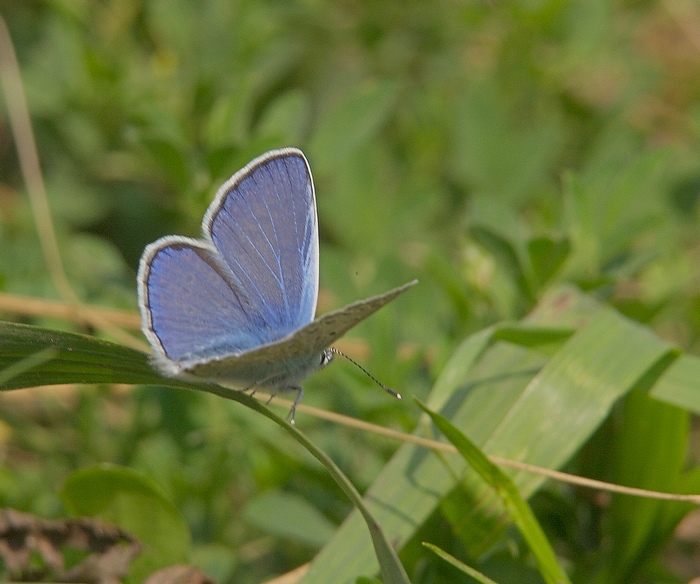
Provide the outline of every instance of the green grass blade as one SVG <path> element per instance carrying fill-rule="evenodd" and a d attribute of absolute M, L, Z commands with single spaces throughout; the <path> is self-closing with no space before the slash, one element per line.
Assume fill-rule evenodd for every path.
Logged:
<path fill-rule="evenodd" d="M 547 326 L 547 327 L 516 323 L 509 323 L 497 326 L 494 330 L 491 340 L 494 341 L 501 340 L 525 347 L 530 348 L 537 348 L 543 346 L 553 346 L 558 347 L 574 333 L 575 329 L 567 327 L 560 328 Z"/>
<path fill-rule="evenodd" d="M 458 559 L 433 544 L 427 542 L 423 542 L 422 545 L 464 573 L 470 576 L 482 584 L 498 584 L 498 583 L 471 567 L 458 560 Z"/>
<path fill-rule="evenodd" d="M 688 491 L 684 474 L 690 423 L 688 412 L 649 397 L 643 390 L 630 393 L 618 414 L 617 437 L 607 465 L 611 470 L 611 480 L 617 483 L 666 492 L 697 492 L 699 474 L 695 468 L 695 485 Z M 596 583 L 630 582 L 637 580 L 637 573 L 649 558 L 657 557 L 661 547 L 666 545 L 679 520 L 693 508 L 693 504 L 667 501 L 614 494 L 608 509 L 608 519 L 606 523 L 607 559 L 597 576 Z M 649 431 L 649 420 L 653 420 L 653 432 Z"/>
<path fill-rule="evenodd" d="M 53 347 L 47 347 L 7 365 L 5 368 L 0 370 L 0 387 L 10 384 L 11 380 L 20 377 L 42 365 L 56 356 L 57 352 Z"/>
<path fill-rule="evenodd" d="M 674 352 L 670 346 L 644 328 L 620 316 L 612 310 L 604 310 L 591 318 L 533 378 L 526 389 L 498 422 L 485 445 L 489 454 L 516 459 L 526 459 L 531 463 L 546 466 L 564 463 L 595 430 L 606 416 L 614 402 L 642 381 L 648 372 Z M 540 483 L 542 478 L 530 476 L 524 480 Z M 565 431 L 566 439 L 553 439 Z"/>
<path fill-rule="evenodd" d="M 51 357 L 43 360 L 7 379 L 0 380 L 0 390 L 68 383 L 111 383 L 162 384 L 163 378 L 148 365 L 148 355 L 136 350 L 92 337 L 69 332 L 44 329 L 28 325 L 0 321 L 0 370 L 4 370 L 42 351 L 48 350 L 52 351 Z"/>
<path fill-rule="evenodd" d="M 472 443 L 467 437 L 444 417 L 430 410 L 418 400 L 416 401 L 421 409 L 428 414 L 439 429 L 456 448 L 464 458 L 488 484 L 494 488 L 502 499 L 509 514 L 533 552 L 545 581 L 549 583 L 565 583 L 570 582 L 566 574 L 559 565 L 553 550 L 532 511 L 526 502 L 521 496 L 515 484 Z"/>
<path fill-rule="evenodd" d="M 684 354 L 672 364 L 650 391 L 650 395 L 656 399 L 678 406 L 696 414 L 700 414 L 700 386 L 697 381 L 700 377 L 700 358 L 693 355 Z"/>

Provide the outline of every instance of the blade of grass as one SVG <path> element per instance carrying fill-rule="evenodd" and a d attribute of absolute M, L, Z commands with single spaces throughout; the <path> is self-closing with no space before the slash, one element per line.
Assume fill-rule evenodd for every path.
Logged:
<path fill-rule="evenodd" d="M 700 386 L 697 381 L 700 377 L 700 358 L 693 355 L 684 354 L 673 363 L 650 391 L 650 395 L 656 399 L 678 406 L 696 414 L 700 414 Z"/>
<path fill-rule="evenodd" d="M 458 560 L 458 559 L 436 546 L 428 542 L 423 542 L 422 545 L 464 573 L 470 576 L 482 584 L 498 584 L 497 582 L 489 578 L 480 572 Z"/>
<path fill-rule="evenodd" d="M 20 376 L 29 371 L 43 364 L 56 356 L 56 351 L 53 347 L 48 347 L 15 362 L 0 370 L 0 386 L 9 382 L 13 379 Z"/>
<path fill-rule="evenodd" d="M 423 403 L 416 399 L 415 401 L 423 411 L 427 413 L 438 428 L 457 449 L 462 456 L 490 486 L 494 488 L 504 502 L 506 508 L 515 524 L 532 550 L 545 581 L 553 584 L 570 582 L 566 574 L 559 565 L 553 550 L 531 509 L 519 492 L 512 480 L 508 477 L 494 464 L 458 429 L 444 417 L 426 407 Z"/>

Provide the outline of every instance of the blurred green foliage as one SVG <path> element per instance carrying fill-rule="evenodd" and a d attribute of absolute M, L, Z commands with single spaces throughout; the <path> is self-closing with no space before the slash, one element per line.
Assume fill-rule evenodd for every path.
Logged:
<path fill-rule="evenodd" d="M 698 207 L 700 183 L 700 8 L 682 0 L 339 1 L 132 0 L 24 2 L 0 0 L 18 55 L 61 250 L 71 282 L 80 297 L 91 304 L 136 308 L 135 271 L 144 245 L 167 233 L 198 235 L 201 216 L 219 185 L 247 161 L 273 147 L 298 146 L 307 153 L 316 182 L 321 242 L 321 311 L 419 277 L 422 284 L 353 332 L 372 349 L 363 362 L 383 382 L 422 399 L 461 338 L 495 322 L 523 317 L 554 283 L 574 282 L 689 352 L 700 350 L 700 225 Z M 275 427 L 247 411 L 208 396 L 150 388 L 131 392 L 107 388 L 91 391 L 1 396 L 0 415 L 5 463 L 0 470 L 0 504 L 50 516 L 64 512 L 57 490 L 72 471 L 103 461 L 139 469 L 157 482 L 181 511 L 192 533 L 194 561 L 225 582 L 256 582 L 310 560 L 323 538 L 293 536 L 299 523 L 338 524 L 350 508 L 329 477 Z M 42 257 L 11 134 L 3 117 L 0 132 L 0 290 L 40 297 L 57 297 Z M 397 406 L 356 371 L 338 363 L 308 381 L 305 402 L 386 425 L 411 430 L 419 414 L 409 403 Z M 300 416 L 301 425 L 363 491 L 378 473 L 394 446 L 386 441 Z M 583 498 L 569 501 L 570 520 L 549 527 L 583 555 L 577 569 L 584 574 L 601 543 L 595 502 Z M 294 508 L 295 520 L 272 533 L 269 511 L 262 503 Z M 451 553 L 449 519 L 433 519 L 434 540 Z M 438 560 L 425 560 L 419 582 L 446 581 Z M 593 440 L 585 454 L 590 460 L 606 451 L 605 439 Z M 552 503 L 545 493 L 534 506 L 546 515 Z M 509 552 L 504 543 L 487 561 Z"/>

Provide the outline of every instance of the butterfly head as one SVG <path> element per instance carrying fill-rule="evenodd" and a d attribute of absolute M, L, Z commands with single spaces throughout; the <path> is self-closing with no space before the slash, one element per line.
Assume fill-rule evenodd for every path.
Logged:
<path fill-rule="evenodd" d="M 323 369 L 333 360 L 335 349 L 331 348 L 326 348 L 322 353 L 320 357 L 319 369 Z"/>

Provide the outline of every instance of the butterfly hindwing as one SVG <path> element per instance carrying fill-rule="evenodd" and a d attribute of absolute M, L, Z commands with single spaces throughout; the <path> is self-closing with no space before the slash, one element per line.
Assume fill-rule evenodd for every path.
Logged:
<path fill-rule="evenodd" d="M 216 259 L 217 252 L 203 242 L 182 237 L 172 236 L 161 239 L 147 247 L 140 266 L 139 281 L 139 293 L 142 310 L 143 327 L 152 345 L 163 354 L 157 356 L 173 362 L 173 367 L 180 369 L 194 362 L 208 359 L 223 354 L 238 354 L 271 340 L 261 325 L 261 319 L 243 296 L 237 293 L 230 277 L 226 277 L 226 267 L 219 264 Z"/>

